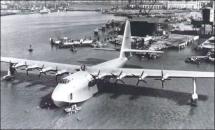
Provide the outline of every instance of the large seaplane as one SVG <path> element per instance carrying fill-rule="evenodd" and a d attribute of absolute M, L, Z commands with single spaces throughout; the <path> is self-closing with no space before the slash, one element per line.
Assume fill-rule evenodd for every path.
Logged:
<path fill-rule="evenodd" d="M 120 68 L 124 65 L 131 55 L 132 52 L 145 53 L 164 53 L 161 51 L 157 51 L 141 50 L 131 49 L 131 34 L 130 23 L 127 19 L 126 24 L 122 43 L 119 57 L 115 59 L 96 65 L 92 66 L 83 66 L 66 64 L 56 63 L 41 61 L 37 61 L 24 59 L 20 59 L 9 57 L 1 57 L 1 62 L 5 62 L 10 64 L 8 71 L 8 75 L 7 75 L 2 78 L 7 79 L 14 77 L 14 72 L 18 69 L 22 69 L 26 70 L 27 75 L 29 71 L 38 70 L 40 71 L 40 75 L 45 74 L 49 72 L 54 72 L 57 77 L 64 74 L 69 74 L 61 80 L 65 82 L 58 82 L 58 84 L 52 93 L 51 97 L 53 101 L 56 106 L 61 106 L 66 103 L 75 103 L 82 102 L 90 98 L 98 92 L 97 81 L 110 77 L 114 78 L 118 81 L 124 78 L 132 78 L 137 77 L 137 87 L 140 82 L 146 82 L 145 79 L 148 78 L 154 78 L 161 81 L 163 88 L 164 86 L 164 82 L 173 78 L 191 78 L 193 81 L 193 92 L 191 97 L 192 101 L 196 102 L 198 98 L 198 95 L 196 91 L 196 78 L 214 78 L 214 72 L 185 71 L 171 70 L 164 70 L 146 69 L 142 69 Z"/>

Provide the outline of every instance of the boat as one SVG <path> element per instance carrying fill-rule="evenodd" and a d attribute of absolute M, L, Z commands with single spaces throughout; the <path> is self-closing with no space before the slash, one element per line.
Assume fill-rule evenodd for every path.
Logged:
<path fill-rule="evenodd" d="M 51 11 L 48 9 L 44 6 L 42 10 L 40 10 L 40 14 L 47 14 Z"/>
<path fill-rule="evenodd" d="M 208 58 L 209 61 L 214 62 L 215 62 L 215 58 L 210 56 Z"/>
<path fill-rule="evenodd" d="M 215 58 L 214 51 L 210 51 L 210 53 L 209 51 L 207 55 L 208 57 L 208 61 L 213 62 L 215 62 Z"/>
<path fill-rule="evenodd" d="M 80 39 L 80 45 L 83 46 L 89 46 L 93 47 L 94 41 L 89 39 Z"/>
<path fill-rule="evenodd" d="M 194 56 L 190 57 L 188 57 L 185 59 L 185 63 L 197 64 L 198 66 L 200 63 L 200 62 L 199 58 L 198 58 Z"/>

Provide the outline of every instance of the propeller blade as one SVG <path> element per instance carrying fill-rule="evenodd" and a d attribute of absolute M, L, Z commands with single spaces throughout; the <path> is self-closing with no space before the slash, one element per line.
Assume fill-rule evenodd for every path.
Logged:
<path fill-rule="evenodd" d="M 111 74 L 113 77 L 117 77 L 115 74 L 111 73 Z"/>
<path fill-rule="evenodd" d="M 98 77 L 100 75 L 100 71 L 99 69 L 97 76 Z"/>
<path fill-rule="evenodd" d="M 143 76 L 144 72 L 143 70 L 140 76 L 141 78 Z"/>
<path fill-rule="evenodd" d="M 140 81 L 139 78 L 136 84 L 136 86 L 138 86 Z"/>
<path fill-rule="evenodd" d="M 145 83 L 147 83 L 147 81 L 145 80 L 141 80 Z"/>
<path fill-rule="evenodd" d="M 164 88 L 164 82 L 166 81 L 161 81 L 162 83 L 162 88 Z"/>
<path fill-rule="evenodd" d="M 163 70 L 162 69 L 161 74 L 162 79 L 164 75 Z"/>
<path fill-rule="evenodd" d="M 40 70 L 41 70 L 45 67 L 44 64 L 43 64 Z"/>
<path fill-rule="evenodd" d="M 121 71 L 118 76 L 119 78 L 121 76 L 122 72 L 123 71 Z"/>
<path fill-rule="evenodd" d="M 95 79 L 95 75 L 91 74 L 89 75 L 91 75 L 93 79 Z"/>
<path fill-rule="evenodd" d="M 26 69 L 26 75 L 28 75 L 28 69 Z"/>

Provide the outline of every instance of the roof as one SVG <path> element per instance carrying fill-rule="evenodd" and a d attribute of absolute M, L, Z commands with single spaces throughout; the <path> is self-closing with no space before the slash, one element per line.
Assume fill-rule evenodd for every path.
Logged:
<path fill-rule="evenodd" d="M 151 17 L 135 17 L 130 20 L 132 21 L 137 21 L 141 22 L 142 20 L 142 22 L 155 23 L 169 23 L 165 21 L 167 19 L 165 18 Z"/>
<path fill-rule="evenodd" d="M 154 2 L 156 3 L 152 2 L 144 2 L 139 4 L 140 5 L 165 5 L 163 3 L 159 2 Z"/>

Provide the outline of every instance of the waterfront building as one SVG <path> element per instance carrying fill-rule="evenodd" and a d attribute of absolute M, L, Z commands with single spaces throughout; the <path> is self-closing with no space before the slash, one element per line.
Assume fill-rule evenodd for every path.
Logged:
<path fill-rule="evenodd" d="M 1 1 L 1 10 L 7 9 L 8 7 L 5 1 Z"/>
<path fill-rule="evenodd" d="M 166 5 L 167 9 L 200 9 L 210 3 L 210 0 L 189 0 L 191 1 L 183 0 L 179 1 L 175 0 L 169 1 L 171 0 L 167 1 Z"/>
<path fill-rule="evenodd" d="M 164 9 L 162 8 L 171 9 L 200 9 L 205 6 L 211 2 L 210 0 L 161 0 L 157 1 L 153 0 L 130 0 L 130 2 L 128 2 L 130 8 L 135 8 L 137 7 L 149 9 Z"/>
<path fill-rule="evenodd" d="M 148 9 L 156 10 L 160 10 L 165 8 L 165 5 L 163 3 L 159 2 L 154 3 L 150 2 L 145 2 L 141 4 L 140 3 L 139 8 Z"/>

